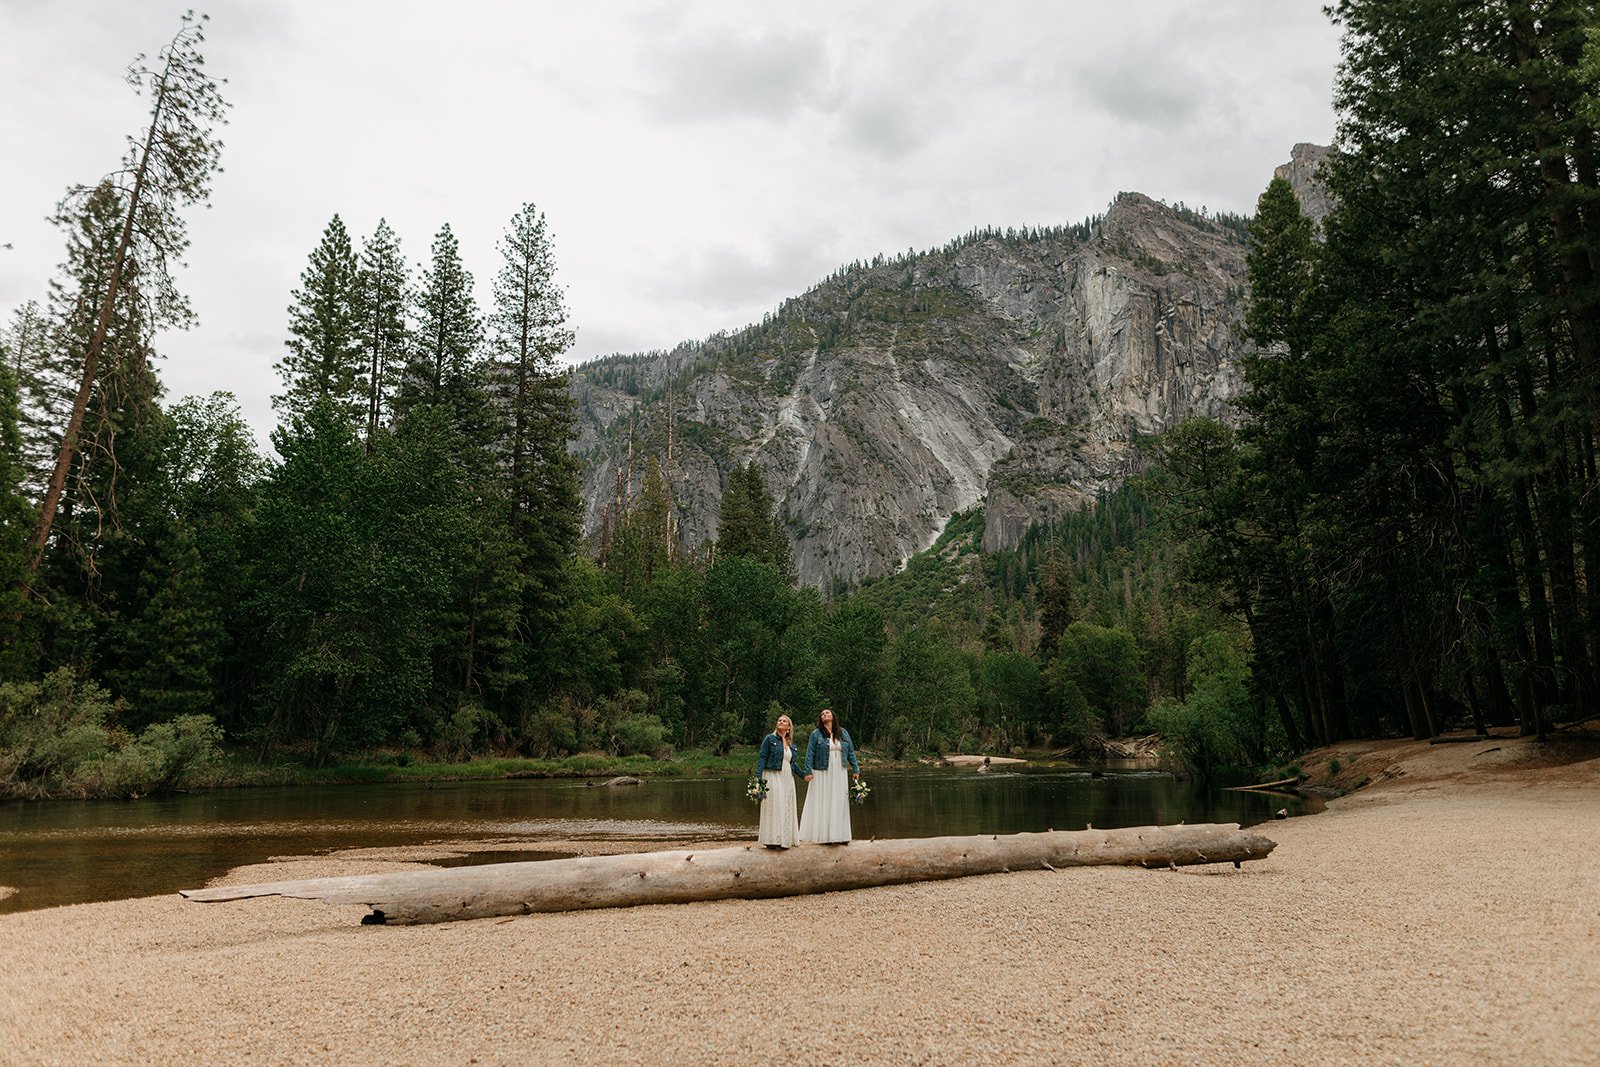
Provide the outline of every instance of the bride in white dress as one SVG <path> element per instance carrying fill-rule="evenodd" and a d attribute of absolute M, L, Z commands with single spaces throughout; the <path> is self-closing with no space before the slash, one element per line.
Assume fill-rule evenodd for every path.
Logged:
<path fill-rule="evenodd" d="M 859 775 L 859 766 L 851 738 L 829 708 L 820 712 L 818 727 L 812 732 L 808 744 L 806 765 L 808 786 L 799 828 L 799 840 L 803 842 L 848 843 L 852 837 L 849 807 L 849 780 Z"/>
<path fill-rule="evenodd" d="M 798 833 L 796 788 L 793 779 L 802 773 L 794 761 L 795 754 L 792 738 L 792 722 L 786 714 L 777 719 L 774 731 L 764 739 L 758 757 L 758 770 L 766 786 L 766 793 L 761 802 L 758 835 L 759 843 L 775 848 L 788 848 L 797 843 Z"/>

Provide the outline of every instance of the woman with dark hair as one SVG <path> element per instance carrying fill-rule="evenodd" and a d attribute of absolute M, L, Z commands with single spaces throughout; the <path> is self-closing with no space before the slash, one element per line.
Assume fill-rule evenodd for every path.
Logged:
<path fill-rule="evenodd" d="M 758 841 L 770 848 L 790 848 L 796 843 L 798 835 L 797 804 L 794 777 L 802 776 L 803 770 L 795 760 L 796 754 L 792 738 L 792 723 L 788 715 L 779 715 L 773 732 L 763 739 L 758 755 L 757 771 L 766 787 L 760 806 Z"/>
<path fill-rule="evenodd" d="M 859 766 L 851 738 L 832 711 L 825 708 L 819 714 L 818 726 L 811 734 L 808 742 L 805 779 L 809 782 L 799 829 L 799 841 L 848 844 L 851 838 L 849 803 L 849 779 L 859 776 Z"/>

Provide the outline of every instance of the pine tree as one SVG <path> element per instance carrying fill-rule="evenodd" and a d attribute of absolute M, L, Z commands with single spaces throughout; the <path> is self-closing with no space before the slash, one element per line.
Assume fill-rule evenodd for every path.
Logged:
<path fill-rule="evenodd" d="M 113 691 L 129 702 L 126 724 L 133 729 L 186 714 L 209 714 L 215 706 L 215 674 L 222 651 L 222 628 L 206 578 L 206 570 L 190 533 L 179 520 L 144 545 L 143 566 L 136 582 L 137 599 L 126 607 L 130 617 L 120 628 L 115 652 L 117 665 L 109 673 Z"/>
<path fill-rule="evenodd" d="M 473 279 L 461 263 L 458 243 L 447 223 L 433 240 L 431 265 L 424 271 L 413 312 L 414 327 L 394 406 L 399 417 L 420 406 L 436 406 L 448 410 L 456 427 L 477 442 L 485 440 L 481 345 L 484 333 L 473 291 Z"/>
<path fill-rule="evenodd" d="M 522 541 L 538 526 L 557 556 L 564 556 L 575 541 L 577 507 L 575 470 L 568 458 L 567 441 L 571 434 L 572 416 L 566 378 L 557 371 L 556 358 L 574 342 L 560 290 L 554 280 L 554 260 L 544 216 L 529 203 L 513 218 L 500 244 L 502 266 L 494 281 L 495 308 L 491 320 L 494 337 L 493 381 L 509 423 L 501 436 L 501 449 L 509 454 L 513 529 Z"/>
<path fill-rule="evenodd" d="M 653 456 L 648 462 L 639 497 L 627 506 L 604 552 L 602 561 L 614 589 L 633 603 L 639 604 L 658 572 L 668 566 L 673 555 L 669 519 L 669 503 L 660 467 Z"/>
<path fill-rule="evenodd" d="M 561 293 L 554 280 L 554 258 L 544 217 L 529 203 L 514 217 L 500 243 L 501 265 L 494 284 L 492 384 L 501 425 L 495 435 L 495 449 L 507 466 L 504 495 L 511 537 L 517 548 L 523 602 L 518 630 L 526 637 L 527 677 L 534 681 L 551 673 L 540 665 L 552 652 L 551 638 L 568 599 L 570 567 L 582 524 L 577 465 L 567 446 L 573 432 L 573 407 L 566 375 L 557 371 L 556 360 L 573 342 Z M 519 715 L 526 714 L 529 702 L 546 694 L 527 690 L 513 699 Z"/>
<path fill-rule="evenodd" d="M 301 287 L 293 292 L 286 354 L 276 367 L 284 386 L 284 392 L 273 397 L 274 406 L 283 421 L 304 413 L 319 399 L 326 397 L 356 425 L 368 425 L 369 377 L 361 273 L 346 226 L 335 213 L 301 276 Z"/>
<path fill-rule="evenodd" d="M 1075 612 L 1071 577 L 1066 566 L 1057 562 L 1053 552 L 1044 571 L 1037 597 L 1040 632 L 1037 656 L 1040 664 L 1050 664 L 1054 659 L 1061 636 L 1075 619 Z"/>
<path fill-rule="evenodd" d="M 127 76 L 131 84 L 151 95 L 150 121 L 141 140 L 133 144 L 116 180 L 126 180 L 126 188 L 116 186 L 110 177 L 97 186 L 72 189 L 56 214 L 59 222 L 73 228 L 90 213 L 89 200 L 110 198 L 117 206 L 121 225 L 105 265 L 104 285 L 77 289 L 80 297 L 64 320 L 74 325 L 68 336 L 83 337 L 78 387 L 30 542 L 24 589 L 42 561 L 99 370 L 105 343 L 123 296 L 123 282 L 139 277 L 145 328 L 185 324 L 193 317 L 169 272 L 189 244 L 181 208 L 207 200 L 222 146 L 212 129 L 224 121 L 226 107 L 217 82 L 206 73 L 198 46 L 204 41 L 203 15 L 197 24 L 191 14 L 184 16 L 182 30 L 159 52 L 157 69 L 145 68 L 138 60 Z M 76 324 L 93 322 L 91 329 L 79 330 Z"/>
<path fill-rule="evenodd" d="M 169 509 L 192 542 L 204 575 L 182 609 L 215 618 L 218 647 L 207 661 L 214 663 L 212 687 L 218 699 L 212 710 L 225 727 L 231 727 L 250 706 L 253 695 L 253 638 L 247 629 L 244 608 L 250 594 L 251 562 L 247 542 L 259 493 L 269 467 L 259 453 L 252 433 L 231 393 L 217 393 L 205 398 L 187 398 L 172 407 L 163 457 L 163 474 L 170 500 Z M 159 557 L 165 549 L 157 544 L 154 552 Z"/>
<path fill-rule="evenodd" d="M 371 450 L 372 442 L 390 407 L 394 385 L 391 379 L 399 372 L 409 339 L 406 311 L 409 294 L 409 268 L 401 252 L 398 237 L 381 218 L 372 236 L 364 242 L 360 260 L 358 333 L 363 351 L 367 392 L 367 449 Z"/>
<path fill-rule="evenodd" d="M 785 581 L 792 584 L 794 580 L 792 548 L 775 511 L 774 503 L 758 464 L 753 459 L 744 468 L 735 468 L 730 475 L 719 506 L 717 554 L 755 559 L 773 566 Z"/>
<path fill-rule="evenodd" d="M 26 460 L 20 421 L 19 392 L 4 345 L 0 347 L 0 367 L 0 682 L 22 679 L 32 668 L 31 644 L 20 587 L 25 567 L 27 538 L 33 526 L 34 514 L 25 494 Z"/>
<path fill-rule="evenodd" d="M 23 485 L 34 500 L 42 496 L 55 455 L 61 428 L 67 421 L 73 390 L 72 369 L 62 357 L 62 348 L 45 311 L 37 301 L 29 300 L 15 310 L 10 328 L 0 336 L 8 354 L 6 359 L 18 389 L 18 429 L 21 436 Z"/>
<path fill-rule="evenodd" d="M 151 364 L 151 303 L 147 298 L 141 261 L 128 256 L 122 264 L 115 301 L 91 319 L 83 310 L 95 306 L 117 271 L 116 252 L 125 209 L 115 189 L 106 182 L 89 198 L 68 247 L 67 282 L 52 285 L 63 343 L 71 349 L 98 337 L 97 371 L 77 420 L 72 462 L 55 498 L 60 510 L 52 526 L 52 551 L 39 575 L 51 586 L 56 613 L 85 612 L 81 625 L 56 627 L 66 643 L 51 650 L 56 660 L 93 662 L 97 649 L 113 646 L 129 605 L 136 602 L 143 526 L 159 513 L 160 451 L 165 419 L 156 402 L 160 387 Z"/>

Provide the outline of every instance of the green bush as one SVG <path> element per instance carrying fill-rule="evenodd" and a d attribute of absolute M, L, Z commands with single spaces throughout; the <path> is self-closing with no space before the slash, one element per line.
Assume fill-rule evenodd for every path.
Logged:
<path fill-rule="evenodd" d="M 201 784 L 220 759 L 221 730 L 209 715 L 187 715 L 149 726 L 137 737 L 112 725 L 120 707 L 103 688 L 63 667 L 37 682 L 0 685 L 0 795 L 11 797 L 77 796 L 82 797 L 130 797 Z"/>
<path fill-rule="evenodd" d="M 577 751 L 579 742 L 577 724 L 572 709 L 563 703 L 556 703 L 543 706 L 536 710 L 529 721 L 526 748 L 532 755 L 542 758 L 549 758 Z"/>
<path fill-rule="evenodd" d="M 670 754 L 665 726 L 657 716 L 647 713 L 631 715 L 617 723 L 614 736 L 618 755 L 644 754 L 660 760 Z"/>
<path fill-rule="evenodd" d="M 84 763 L 107 754 L 113 743 L 106 725 L 117 709 L 106 690 L 62 667 L 38 682 L 0 685 L 0 788 L 9 797 L 46 796 L 61 789 L 63 779 Z"/>
<path fill-rule="evenodd" d="M 222 731 L 209 715 L 182 715 L 170 721 L 149 726 L 137 738 L 100 757 L 82 764 L 64 780 L 67 790 L 84 796 L 107 797 L 137 797 L 199 783 L 221 760 Z"/>
<path fill-rule="evenodd" d="M 493 720 L 492 715 L 480 705 L 469 702 L 463 704 L 441 723 L 435 742 L 436 754 L 446 761 L 458 761 L 466 759 L 475 751 L 480 737 Z"/>

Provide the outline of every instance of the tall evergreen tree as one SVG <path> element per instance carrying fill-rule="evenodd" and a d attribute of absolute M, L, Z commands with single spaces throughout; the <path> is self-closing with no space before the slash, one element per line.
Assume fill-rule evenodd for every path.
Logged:
<path fill-rule="evenodd" d="M 457 241 L 447 223 L 434 238 L 431 263 L 424 271 L 413 309 L 414 328 L 394 404 L 399 417 L 419 406 L 438 406 L 449 411 L 457 427 L 480 444 L 486 439 L 482 352 L 483 328 L 473 291 L 473 278 L 462 264 Z"/>
<path fill-rule="evenodd" d="M 719 508 L 717 551 L 719 555 L 729 555 L 755 559 L 773 566 L 786 582 L 792 583 L 794 579 L 792 548 L 775 510 L 774 502 L 758 465 L 752 460 L 744 468 L 736 468 L 729 476 Z"/>
<path fill-rule="evenodd" d="M 570 564 L 580 533 L 581 511 L 576 462 L 566 446 L 573 433 L 573 409 L 566 376 L 558 371 L 556 360 L 572 343 L 561 292 L 554 279 L 554 257 L 544 216 L 527 203 L 511 221 L 499 245 L 501 265 L 494 282 L 493 357 L 490 375 L 500 422 L 494 446 L 507 468 L 505 481 L 506 519 L 517 550 L 522 592 L 521 631 L 526 637 L 530 680 L 550 674 L 539 666 L 552 650 L 550 640 L 567 599 Z M 527 691 L 517 698 L 521 707 L 547 694 Z"/>
<path fill-rule="evenodd" d="M 409 298 L 409 268 L 401 252 L 398 239 L 385 220 L 380 219 L 373 235 L 364 242 L 360 259 L 358 332 L 364 355 L 364 370 L 367 389 L 367 445 L 369 452 L 378 429 L 385 421 L 395 387 L 392 379 L 400 370 L 409 339 L 406 308 Z"/>
<path fill-rule="evenodd" d="M 0 335 L 8 352 L 7 361 L 17 386 L 19 410 L 18 427 L 21 440 L 24 485 L 33 500 L 42 496 L 59 441 L 61 429 L 67 420 L 75 384 L 72 367 L 64 357 L 60 334 L 53 329 L 48 315 L 38 302 L 30 300 L 16 309 L 9 329 Z"/>
<path fill-rule="evenodd" d="M 276 367 L 285 390 L 272 398 L 282 420 L 305 414 L 318 399 L 326 397 L 356 425 L 369 425 L 368 414 L 372 401 L 369 390 L 369 323 L 365 322 L 362 275 L 346 226 L 336 213 L 328 224 L 301 277 L 301 287 L 293 292 L 286 354 Z"/>
<path fill-rule="evenodd" d="M 325 398 L 276 433 L 274 443 L 283 460 L 264 488 L 249 552 L 254 573 L 250 610 L 258 635 L 259 677 L 257 732 L 262 742 L 308 743 L 319 761 L 353 745 L 374 744 L 395 736 L 419 710 L 429 710 L 434 654 L 454 576 L 446 565 L 470 533 L 462 526 L 471 509 L 448 431 L 435 430 L 435 419 L 421 416 L 397 435 L 381 435 L 370 457 L 359 440 L 359 429 Z"/>
<path fill-rule="evenodd" d="M 58 220 L 72 228 L 92 212 L 87 202 L 107 196 L 116 204 L 121 227 L 106 258 L 104 285 L 78 289 L 79 297 L 67 322 L 92 322 L 90 329 L 73 329 L 69 335 L 82 338 L 78 386 L 30 542 L 25 584 L 42 561 L 65 483 L 79 445 L 79 435 L 100 368 L 102 353 L 127 281 L 138 275 L 142 316 L 147 329 L 186 324 L 192 316 L 169 271 L 181 257 L 189 242 L 181 210 L 208 198 L 211 178 L 219 166 L 221 143 L 214 135 L 214 127 L 223 123 L 226 107 L 217 82 L 206 73 L 199 45 L 204 41 L 203 22 L 185 14 L 182 28 L 159 53 L 157 67 L 147 69 L 139 60 L 129 73 L 129 82 L 151 98 L 150 120 L 141 140 L 132 143 L 124 167 L 94 188 L 80 187 L 71 190 L 58 212 Z"/>
<path fill-rule="evenodd" d="M 1040 630 L 1037 657 L 1040 662 L 1047 664 L 1054 660 L 1061 636 L 1074 620 L 1074 608 L 1071 579 L 1066 566 L 1057 562 L 1053 554 L 1044 571 L 1037 597 Z"/>
<path fill-rule="evenodd" d="M 137 602 L 142 549 L 160 522 L 160 451 L 165 419 L 156 402 L 160 387 L 151 364 L 152 302 L 144 291 L 141 261 L 127 256 L 121 266 L 116 299 L 103 314 L 86 314 L 118 273 L 116 256 L 125 210 L 115 188 L 106 182 L 88 199 L 69 247 L 68 283 L 53 285 L 61 334 L 69 348 L 99 337 L 96 372 L 77 422 L 71 466 L 55 497 L 60 511 L 52 525 L 51 552 L 35 579 L 52 589 L 47 654 L 56 662 L 114 670 L 113 655 L 123 626 Z"/>
<path fill-rule="evenodd" d="M 0 682 L 20 680 L 33 668 L 32 642 L 20 589 L 25 567 L 27 538 L 33 527 L 34 514 L 25 494 L 26 460 L 20 420 L 19 390 L 8 359 L 0 359 Z M 7 355 L 0 345 L 0 356 Z"/>

